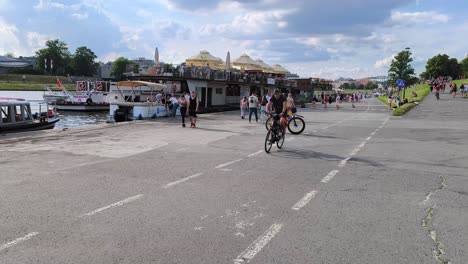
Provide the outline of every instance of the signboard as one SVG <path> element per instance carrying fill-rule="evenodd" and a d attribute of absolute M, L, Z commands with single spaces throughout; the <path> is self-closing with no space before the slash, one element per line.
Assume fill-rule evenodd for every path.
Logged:
<path fill-rule="evenodd" d="M 267 78 L 267 84 L 270 85 L 275 85 L 275 79 L 273 78 Z"/>
<path fill-rule="evenodd" d="M 397 86 L 400 87 L 405 87 L 405 80 L 399 79 L 396 81 Z"/>

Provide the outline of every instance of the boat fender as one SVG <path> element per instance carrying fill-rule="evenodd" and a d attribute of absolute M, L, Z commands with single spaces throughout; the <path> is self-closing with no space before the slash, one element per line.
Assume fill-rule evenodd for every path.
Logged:
<path fill-rule="evenodd" d="M 89 97 L 86 101 L 86 102 L 88 105 L 92 105 L 93 103 L 92 99 L 90 98 Z"/>
<path fill-rule="evenodd" d="M 141 114 L 138 115 L 138 120 L 143 120 L 143 118 Z"/>

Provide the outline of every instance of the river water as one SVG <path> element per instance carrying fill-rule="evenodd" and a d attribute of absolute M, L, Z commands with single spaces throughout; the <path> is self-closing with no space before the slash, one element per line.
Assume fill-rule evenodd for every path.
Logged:
<path fill-rule="evenodd" d="M 55 128 L 67 128 L 83 126 L 93 124 L 101 123 L 105 122 L 109 111 L 91 112 L 65 111 L 59 111 L 59 117 L 60 121 L 56 123 Z M 40 107 L 42 112 L 46 112 L 46 105 L 42 103 L 41 108 L 39 102 L 43 101 L 42 94 L 44 93 L 41 91 L 0 91 L 0 97 L 22 98 L 30 101 L 31 106 L 31 110 L 33 114 L 40 111 L 39 110 Z"/>

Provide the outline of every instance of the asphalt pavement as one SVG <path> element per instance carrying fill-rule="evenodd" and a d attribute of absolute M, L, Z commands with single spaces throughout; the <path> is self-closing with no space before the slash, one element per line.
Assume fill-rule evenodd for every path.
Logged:
<path fill-rule="evenodd" d="M 431 95 L 404 117 L 392 117 L 386 106 L 373 99 L 362 100 L 353 108 L 345 102 L 339 111 L 334 106 L 299 109 L 306 121 L 306 130 L 300 135 L 287 134 L 282 150 L 274 146 L 269 155 L 263 150 L 266 131 L 263 124 L 242 120 L 237 112 L 200 115 L 197 129 L 182 128 L 179 119 L 168 118 L 154 121 L 108 124 L 73 129 L 0 136 L 0 263 L 323 263 L 468 263 L 468 172 L 468 124 L 467 120 L 468 100 L 443 94 L 439 102 Z"/>

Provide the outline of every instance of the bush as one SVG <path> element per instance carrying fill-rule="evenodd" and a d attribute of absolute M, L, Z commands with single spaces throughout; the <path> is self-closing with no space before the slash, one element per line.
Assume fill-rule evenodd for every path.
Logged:
<path fill-rule="evenodd" d="M 418 105 L 415 103 L 408 103 L 396 108 L 393 112 L 393 116 L 400 116 L 404 114 L 416 106 Z"/>

